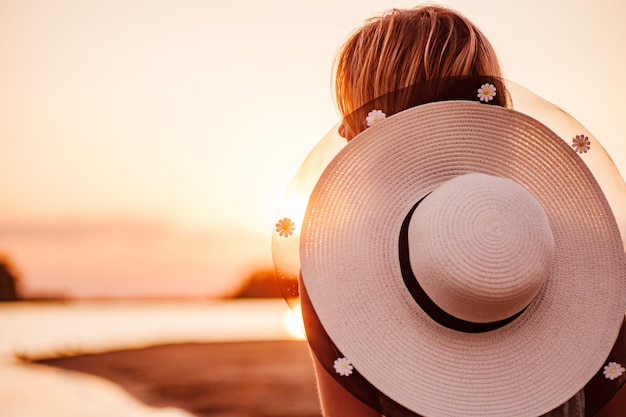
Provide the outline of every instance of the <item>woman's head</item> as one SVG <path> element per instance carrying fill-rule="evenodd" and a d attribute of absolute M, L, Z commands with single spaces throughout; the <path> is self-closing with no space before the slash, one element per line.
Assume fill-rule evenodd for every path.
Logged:
<path fill-rule="evenodd" d="M 445 80 L 457 80 L 463 77 L 490 76 L 501 78 L 501 70 L 495 53 L 489 42 L 473 23 L 453 10 L 437 6 L 422 6 L 414 9 L 402 10 L 395 9 L 379 17 L 368 20 L 365 25 L 352 35 L 342 48 L 337 58 L 335 77 L 335 91 L 338 108 L 344 120 L 344 136 L 349 139 L 362 131 L 366 126 L 363 118 L 359 115 L 359 120 L 351 120 L 351 115 L 362 106 L 389 93 L 399 91 L 415 85 L 421 91 L 406 91 L 402 94 L 394 95 L 385 112 L 391 114 L 408 108 L 418 93 L 420 103 L 440 99 L 441 92 L 447 88 Z M 506 105 L 508 98 L 502 93 L 497 104 Z"/>

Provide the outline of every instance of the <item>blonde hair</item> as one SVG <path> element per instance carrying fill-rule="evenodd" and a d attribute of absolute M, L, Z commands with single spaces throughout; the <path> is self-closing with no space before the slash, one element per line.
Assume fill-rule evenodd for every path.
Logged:
<path fill-rule="evenodd" d="M 439 6 L 422 6 L 406 10 L 394 9 L 381 16 L 368 20 L 365 25 L 354 33 L 342 47 L 335 63 L 335 94 L 338 107 L 350 136 L 354 136 L 364 129 L 362 115 L 350 117 L 356 110 L 375 99 L 410 86 L 421 86 L 418 90 L 395 96 L 385 111 L 388 115 L 409 107 L 418 93 L 421 97 L 417 100 L 421 102 L 434 101 L 446 89 L 445 80 L 453 80 L 462 77 L 487 76 L 502 78 L 501 69 L 494 50 L 486 38 L 473 23 L 455 11 Z M 507 105 L 508 101 L 506 94 L 501 94 L 496 104 Z M 424 90 L 424 85 L 429 85 L 429 91 Z M 437 81 L 438 85 L 433 85 L 432 81 Z"/>

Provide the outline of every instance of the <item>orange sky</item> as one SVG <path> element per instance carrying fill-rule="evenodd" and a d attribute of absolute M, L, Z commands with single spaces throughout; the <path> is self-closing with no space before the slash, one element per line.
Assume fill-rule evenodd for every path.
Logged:
<path fill-rule="evenodd" d="M 63 293 L 75 296 L 209 296 L 228 290 L 253 267 L 270 263 L 270 235 L 282 192 L 310 149 L 337 122 L 329 85 L 332 60 L 339 45 L 364 19 L 387 8 L 417 5 L 419 1 L 342 1 L 290 2 L 279 0 L 265 2 L 163 1 L 1 0 L 0 15 L 0 250 L 10 256 L 23 275 L 24 287 L 29 293 Z M 622 172 L 626 172 L 626 156 L 620 122 L 626 88 L 620 80 L 626 63 L 626 5 L 618 0 L 593 2 L 460 0 L 440 2 L 463 11 L 487 34 L 502 59 L 505 75 L 570 112 L 601 140 Z"/>

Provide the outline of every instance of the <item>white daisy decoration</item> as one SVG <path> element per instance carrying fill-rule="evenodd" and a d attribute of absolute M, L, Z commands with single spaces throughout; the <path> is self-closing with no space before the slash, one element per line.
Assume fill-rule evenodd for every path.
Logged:
<path fill-rule="evenodd" d="M 572 142 L 573 142 L 571 146 L 579 153 L 586 153 L 590 148 L 591 143 L 588 137 L 584 135 L 577 135 L 573 138 Z"/>
<path fill-rule="evenodd" d="M 488 102 L 492 100 L 496 95 L 496 88 L 493 84 L 487 83 L 483 84 L 477 91 L 477 96 L 480 100 L 482 102 Z"/>
<path fill-rule="evenodd" d="M 381 110 L 373 110 L 368 113 L 368 114 L 366 118 L 366 122 L 368 127 L 370 127 L 386 118 L 386 114 Z"/>
<path fill-rule="evenodd" d="M 334 361 L 334 368 L 337 373 L 342 376 L 347 376 L 351 375 L 353 371 L 353 367 L 348 359 L 344 357 L 340 358 L 339 358 Z"/>
<path fill-rule="evenodd" d="M 605 378 L 612 380 L 613 380 L 621 376 L 626 370 L 622 365 L 616 362 L 609 362 L 607 366 L 605 366 L 603 371 Z"/>
<path fill-rule="evenodd" d="M 292 235 L 295 230 L 295 223 L 290 220 L 291 219 L 285 217 L 285 218 L 281 219 L 276 223 L 275 228 L 276 226 L 276 231 L 280 236 L 287 237 L 291 235 Z"/>

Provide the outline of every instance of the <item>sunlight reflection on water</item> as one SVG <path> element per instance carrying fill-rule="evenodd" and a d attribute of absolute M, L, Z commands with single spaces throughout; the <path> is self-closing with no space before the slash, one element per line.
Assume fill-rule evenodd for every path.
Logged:
<path fill-rule="evenodd" d="M 263 300 L 202 301 L 198 300 L 164 301 L 77 301 L 62 303 L 34 303 L 24 302 L 0 304 L 0 357 L 2 361 L 10 360 L 15 354 L 33 357 L 68 355 L 87 352 L 92 353 L 115 349 L 176 342 L 205 342 L 295 339 L 284 323 L 287 304 L 281 299 Z"/>
<path fill-rule="evenodd" d="M 27 417 L 38 415 L 76 417 L 192 417 L 188 413 L 172 407 L 164 408 L 149 407 L 139 402 L 113 383 L 97 377 L 34 364 L 20 363 L 17 357 L 41 358 L 99 352 L 167 343 L 272 340 L 293 340 L 284 323 L 286 313 L 291 314 L 285 301 L 281 299 L 263 300 L 203 301 L 197 300 L 165 301 L 96 301 L 0 303 L 0 416 Z"/>

